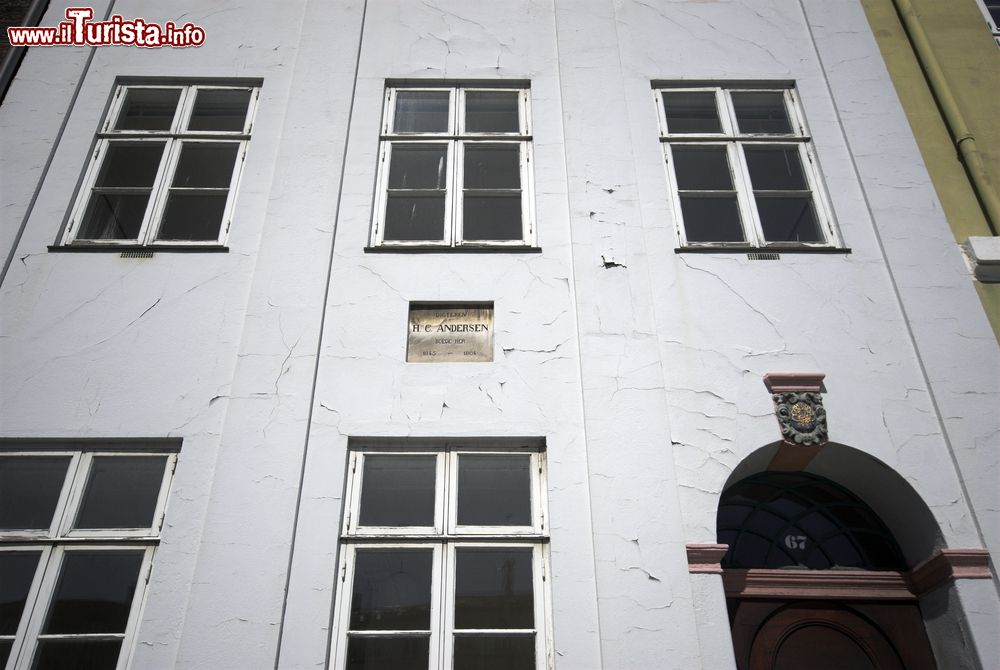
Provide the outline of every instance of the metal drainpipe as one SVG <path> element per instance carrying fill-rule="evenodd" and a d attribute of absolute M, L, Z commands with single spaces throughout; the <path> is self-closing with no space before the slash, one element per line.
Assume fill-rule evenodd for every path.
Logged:
<path fill-rule="evenodd" d="M 992 184 L 976 145 L 975 139 L 969 129 L 938 62 L 910 0 L 892 0 L 907 33 L 917 59 L 923 70 L 969 177 L 986 215 L 986 222 L 993 236 L 997 236 L 1000 225 L 1000 195 Z"/>

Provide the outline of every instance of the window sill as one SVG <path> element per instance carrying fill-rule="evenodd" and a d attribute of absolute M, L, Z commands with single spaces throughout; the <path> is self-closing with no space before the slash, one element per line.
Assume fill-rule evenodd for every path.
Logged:
<path fill-rule="evenodd" d="M 229 246 L 215 244 L 207 245 L 170 245 L 166 244 L 160 245 L 116 245 L 110 244 L 102 245 L 71 244 L 73 245 L 48 245 L 48 251 L 54 253 L 74 253 L 78 252 L 87 253 L 116 253 L 131 252 L 154 253 L 162 252 L 169 253 L 228 253 Z"/>
<path fill-rule="evenodd" d="M 679 254 L 686 253 L 709 253 L 713 254 L 736 253 L 742 254 L 747 253 L 802 254 L 852 254 L 851 248 L 845 247 L 784 246 L 753 246 L 749 245 L 717 246 L 704 245 L 706 246 L 687 246 L 675 248 L 675 253 Z"/>
<path fill-rule="evenodd" d="M 459 253 L 541 253 L 542 249 L 536 246 L 453 246 L 415 245 L 413 246 L 370 246 L 364 247 L 364 253 L 444 253 L 448 254 Z"/>

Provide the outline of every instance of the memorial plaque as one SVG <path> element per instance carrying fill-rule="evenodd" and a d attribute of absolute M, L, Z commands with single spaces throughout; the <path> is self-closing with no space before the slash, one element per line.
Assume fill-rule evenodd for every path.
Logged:
<path fill-rule="evenodd" d="M 410 303 L 406 362 L 492 362 L 494 346 L 493 333 L 493 303 Z"/>

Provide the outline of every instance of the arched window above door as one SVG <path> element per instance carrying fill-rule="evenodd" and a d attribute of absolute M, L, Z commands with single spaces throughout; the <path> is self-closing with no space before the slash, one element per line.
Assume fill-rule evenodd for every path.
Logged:
<path fill-rule="evenodd" d="M 762 472 L 737 482 L 723 493 L 717 518 L 718 542 L 730 545 L 722 563 L 723 568 L 782 568 L 886 570 L 906 571 L 907 566 L 899 547 L 892 535 L 871 508 L 845 488 L 825 478 L 802 472 Z"/>

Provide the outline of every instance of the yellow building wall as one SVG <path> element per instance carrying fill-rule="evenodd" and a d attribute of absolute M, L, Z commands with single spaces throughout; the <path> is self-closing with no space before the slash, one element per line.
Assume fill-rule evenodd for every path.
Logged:
<path fill-rule="evenodd" d="M 971 236 L 989 236 L 994 234 L 981 207 L 900 18 L 893 0 L 861 0 L 869 21 L 956 241 L 961 243 Z M 975 0 L 910 0 L 972 135 L 994 189 L 1000 184 L 1000 50 Z M 975 284 L 995 334 L 1000 342 L 1000 284 L 984 284 L 970 278 Z"/>

